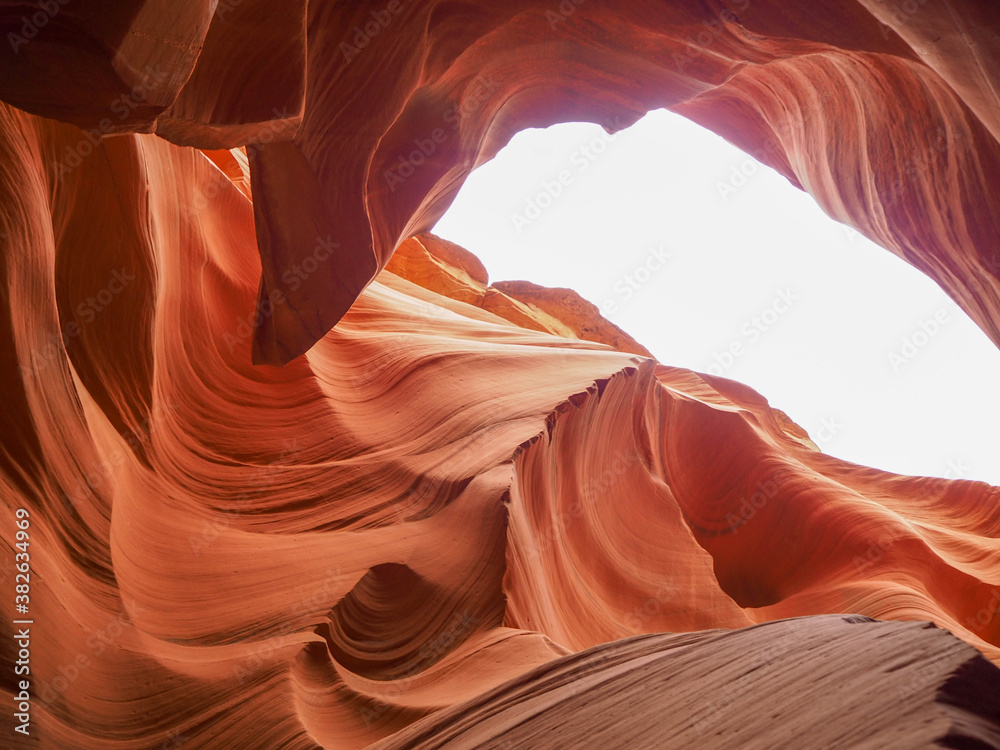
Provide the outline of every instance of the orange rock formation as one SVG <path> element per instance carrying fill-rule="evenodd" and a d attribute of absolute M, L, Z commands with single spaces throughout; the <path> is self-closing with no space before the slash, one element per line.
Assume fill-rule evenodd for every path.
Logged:
<path fill-rule="evenodd" d="M 1000 183 L 997 10 L 990 2 L 653 2 L 277 4 L 263 0 L 190 3 L 53 1 L 37 13 L 0 1 L 0 27 L 11 47 L 0 55 L 0 389 L 0 476 L 4 577 L 13 587 L 22 561 L 31 567 L 25 613 L 3 599 L 5 644 L 30 617 L 30 675 L 14 672 L 21 650 L 4 647 L 2 693 L 18 707 L 19 679 L 30 679 L 30 735 L 6 734 L 29 748 L 409 747 L 964 746 L 1000 747 L 1000 489 L 978 482 L 896 476 L 822 455 L 804 431 L 747 386 L 662 364 L 573 293 L 515 282 L 493 286 L 474 256 L 427 233 L 469 173 L 522 128 L 581 118 L 622 129 L 652 107 L 668 106 L 724 134 L 810 192 L 826 210 L 927 272 L 1000 344 L 997 187 Z"/>

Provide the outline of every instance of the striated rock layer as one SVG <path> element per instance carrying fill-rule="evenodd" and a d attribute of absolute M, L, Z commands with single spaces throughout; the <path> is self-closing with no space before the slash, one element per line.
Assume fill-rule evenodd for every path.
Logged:
<path fill-rule="evenodd" d="M 617 748 L 711 747 L 767 750 L 776 747 L 911 749 L 915 747 L 995 747 L 1000 741 L 995 719 L 1000 707 L 994 686 L 995 670 L 982 657 L 922 625 L 876 622 L 865 618 L 825 616 L 808 620 L 787 620 L 738 631 L 702 631 L 694 634 L 638 636 L 607 644 L 549 663 L 473 700 L 420 721 L 396 735 L 372 746 L 372 750 L 402 750 L 406 748 L 551 748 L 584 747 Z M 967 710 L 971 693 L 979 698 L 977 709 Z"/>
<path fill-rule="evenodd" d="M 428 235 L 410 242 L 394 269 L 380 274 L 334 330 L 284 368 L 250 364 L 254 325 L 292 302 L 277 295 L 254 309 L 259 270 L 241 152 L 200 153 L 146 134 L 107 138 L 75 171 L 55 178 L 52 165 L 81 131 L 4 106 L 0 110 L 0 199 L 5 245 L 2 284 L 2 491 L 5 528 L 13 529 L 16 507 L 30 514 L 33 737 L 42 748 L 363 747 L 384 737 L 391 746 L 421 746 L 398 732 L 413 724 L 421 738 L 479 723 L 512 690 L 526 690 L 522 732 L 546 734 L 538 706 L 570 700 L 576 679 L 537 683 L 548 670 L 580 669 L 579 691 L 613 677 L 649 699 L 674 670 L 698 670 L 681 711 L 660 727 L 679 742 L 708 722 L 735 665 L 714 634 L 622 642 L 622 660 L 600 663 L 614 642 L 640 634 L 738 628 L 787 617 L 842 612 L 935 623 L 999 661 L 1000 489 L 979 482 L 900 477 L 819 454 L 805 433 L 745 385 L 676 368 L 581 337 L 607 323 L 581 320 L 562 292 L 535 291 L 529 303 L 492 288 L 476 260 Z M 804 696 L 822 664 L 831 682 L 854 685 L 860 669 L 871 691 L 890 694 L 921 674 L 916 725 L 908 708 L 858 719 L 856 731 L 929 743 L 960 731 L 993 738 L 998 671 L 950 636 L 920 629 L 845 631 L 836 619 L 805 620 L 800 627 L 825 650 L 796 657 L 776 628 L 745 631 L 768 654 L 753 681 Z M 330 259 L 319 252 L 288 278 L 302 278 Z M 570 655 L 591 646 L 600 664 L 593 669 Z M 6 576 L 13 579 L 11 537 L 5 534 Z M 642 704 L 648 723 L 660 721 L 656 702 Z M 761 653 L 734 636 L 731 653 Z M 812 713 L 794 731 L 819 733 Z M 691 644 L 683 664 L 670 657 L 678 644 Z M 567 722 L 588 702 L 566 703 Z M 932 698 L 941 683 L 959 687 Z"/>
<path fill-rule="evenodd" d="M 291 300 L 257 329 L 254 351 L 257 362 L 284 363 L 304 352 L 335 324 L 387 262 L 400 241 L 434 226 L 471 170 L 492 157 L 518 130 L 572 120 L 596 121 L 612 132 L 627 127 L 652 108 L 668 107 L 722 134 L 808 191 L 831 216 L 845 222 L 931 276 L 1000 345 L 1000 217 L 993 197 L 1000 189 L 1000 9 L 993 0 L 817 0 L 807 3 L 784 0 L 515 0 L 482 4 L 441 0 L 289 3 L 270 0 L 191 0 L 179 12 L 173 0 L 121 0 L 111 11 L 95 0 L 52 1 L 50 9 L 27 17 L 24 3 L 0 0 L 0 30 L 10 43 L 0 48 L 0 99 L 33 113 L 74 123 L 95 133 L 154 132 L 178 144 L 215 149 L 248 145 L 262 273 L 259 302 L 278 290 Z M 334 262 L 295 284 L 284 272 L 305 259 L 328 237 Z M 59 154 L 60 172 L 90 152 L 81 142 Z"/>
<path fill-rule="evenodd" d="M 898 476 L 823 456 L 802 429 L 742 384 L 661 364 L 573 293 L 516 282 L 494 285 L 472 255 L 427 233 L 473 167 L 491 157 L 518 129 L 583 118 L 620 130 L 651 107 L 668 106 L 720 132 L 807 189 L 825 209 L 930 274 L 1000 343 L 996 192 L 1000 178 L 997 13 L 993 3 L 761 2 L 425 2 L 276 4 L 267 0 L 55 2 L 36 11 L 0 0 L 0 241 L 0 476 L 4 579 L 14 585 L 17 509 L 30 518 L 31 736 L 13 741 L 49 748 L 549 747 L 596 742 L 605 747 L 716 746 L 999 746 L 1000 489 L 978 482 Z M 3 648 L 1 692 L 13 704 L 15 650 Z M 19 614 L 5 597 L 0 635 L 10 645 Z"/>

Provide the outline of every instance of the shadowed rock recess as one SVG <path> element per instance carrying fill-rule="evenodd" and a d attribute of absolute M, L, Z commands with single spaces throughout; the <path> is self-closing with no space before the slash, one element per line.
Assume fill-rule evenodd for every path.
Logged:
<path fill-rule="evenodd" d="M 467 177 L 521 129 L 583 119 L 617 131 L 663 106 L 706 126 L 770 164 L 831 214 L 929 275 L 1000 345 L 1000 7 L 992 0 L 626 0 L 500 1 L 52 0 L 36 5 L 0 0 L 0 487 L 3 533 L 2 746 L 110 750 L 161 748 L 997 748 L 1000 736 L 1000 489 L 978 482 L 893 475 L 823 455 L 800 427 L 746 385 L 662 364 L 575 293 L 516 282 L 493 285 L 473 254 L 428 233 Z M 29 680 L 29 735 L 16 728 L 20 681 Z M 15 670 L 23 656 L 13 635 L 30 627 L 30 673 Z"/>

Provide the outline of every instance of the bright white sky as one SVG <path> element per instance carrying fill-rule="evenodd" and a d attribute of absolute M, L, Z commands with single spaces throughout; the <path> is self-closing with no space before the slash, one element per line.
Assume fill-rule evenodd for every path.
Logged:
<path fill-rule="evenodd" d="M 1000 486 L 1000 352 L 934 282 L 890 253 L 828 217 L 809 196 L 720 137 L 679 116 L 660 109 L 613 137 L 596 125 L 576 123 L 520 132 L 496 158 L 474 172 L 434 232 L 473 251 L 485 264 L 493 281 L 519 279 L 575 289 L 665 363 L 720 375 L 749 384 L 808 431 L 825 452 L 847 460 L 897 473 L 983 480 Z"/>

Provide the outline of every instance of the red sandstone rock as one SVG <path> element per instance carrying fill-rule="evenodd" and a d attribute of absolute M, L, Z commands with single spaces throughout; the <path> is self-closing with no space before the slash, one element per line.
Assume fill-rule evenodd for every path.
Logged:
<path fill-rule="evenodd" d="M 830 213 L 930 275 L 1000 344 L 1000 259 L 994 246 L 1000 223 L 992 196 L 1000 190 L 999 11 L 990 0 L 888 4 L 870 0 L 797 3 L 786 0 L 676 0 L 668 9 L 654 1 L 514 2 L 457 6 L 439 1 L 278 4 L 260 0 L 188 4 L 180 16 L 166 0 L 132 1 L 114 12 L 52 0 L 57 11 L 27 40 L 0 54 L 0 98 L 29 111 L 106 132 L 154 130 L 177 143 L 209 148 L 255 144 L 249 151 L 263 276 L 259 302 L 278 289 L 291 300 L 256 332 L 255 360 L 282 364 L 305 351 L 340 319 L 404 239 L 435 224 L 472 168 L 493 156 L 517 130 L 572 120 L 598 121 L 611 131 L 626 127 L 651 108 L 669 107 L 724 135 L 807 190 Z M 320 270 L 298 285 L 286 283 L 283 273 L 324 247 L 332 244 L 338 273 Z M 25 5 L 0 1 L 0 32 L 17 35 Z"/>
<path fill-rule="evenodd" d="M 710 747 L 714 748 L 837 747 L 897 748 L 978 746 L 995 747 L 1000 741 L 994 718 L 1000 706 L 994 685 L 997 670 L 976 653 L 924 625 L 876 622 L 856 617 L 828 616 L 776 622 L 736 631 L 703 631 L 696 634 L 639 636 L 602 645 L 539 667 L 489 692 L 416 723 L 396 735 L 372 746 L 372 750 L 429 750 L 433 748 L 534 748 L 598 747 L 612 749 Z"/>
<path fill-rule="evenodd" d="M 492 156 L 517 129 L 582 118 L 622 128 L 653 106 L 670 106 L 734 140 L 808 190 L 822 206 L 930 274 L 1000 343 L 995 194 L 999 177 L 995 96 L 996 21 L 990 3 L 921 4 L 912 15 L 854 3 L 672 4 L 646 2 L 563 4 L 309 4 L 308 15 L 262 2 L 175 5 L 133 2 L 109 10 L 79 0 L 58 10 L 0 65 L 0 242 L 0 484 L 5 531 L 22 507 L 30 513 L 33 739 L 45 748 L 312 747 L 556 746 L 597 740 L 605 747 L 684 745 L 710 721 L 717 746 L 854 743 L 875 746 L 998 745 L 996 669 L 1000 656 L 999 489 L 982 483 L 896 476 L 820 454 L 802 429 L 742 384 L 659 364 L 575 297 L 513 283 L 491 289 L 481 263 L 424 234 L 381 273 L 397 243 L 434 224 L 471 168 Z M 911 623 L 877 624 L 808 616 L 794 645 L 770 619 L 853 612 L 888 620 L 932 621 L 958 638 Z M 0 31 L 18 33 L 24 6 L 0 2 Z M 14 580 L 13 535 L 4 531 L 4 579 Z M 613 719 L 619 699 L 636 706 L 634 723 Z M 772 693 L 796 701 L 793 711 L 756 699 Z M 787 649 L 767 671 L 752 654 Z M 715 723 L 712 705 L 734 708 Z"/>
<path fill-rule="evenodd" d="M 598 308 L 571 289 L 549 289 L 524 281 L 506 281 L 490 285 L 486 271 L 478 259 L 465 249 L 429 233 L 425 233 L 401 243 L 386 269 L 437 293 L 484 309 L 521 327 L 567 337 L 607 344 L 618 350 L 652 358 L 652 354 L 624 331 L 600 315 Z"/>

